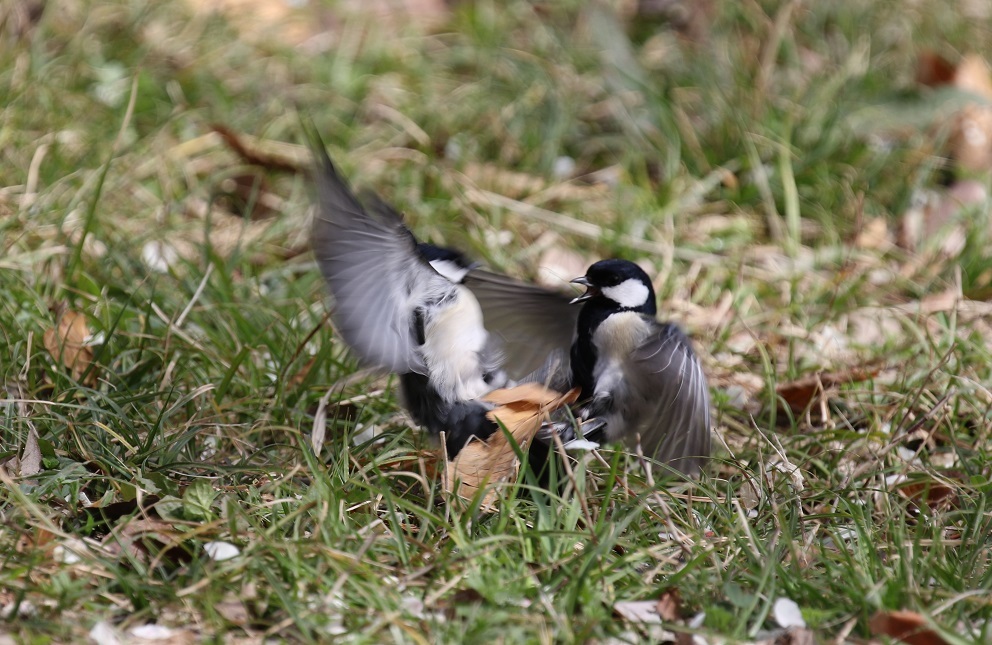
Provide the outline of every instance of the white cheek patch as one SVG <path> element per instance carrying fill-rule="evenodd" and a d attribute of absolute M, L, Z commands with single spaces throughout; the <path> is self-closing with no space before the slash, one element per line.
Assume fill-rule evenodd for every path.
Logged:
<path fill-rule="evenodd" d="M 601 293 L 624 308 L 635 308 L 643 306 L 646 303 L 649 296 L 649 288 L 637 279 L 629 279 L 615 286 L 602 288 Z"/>
<path fill-rule="evenodd" d="M 429 262 L 435 271 L 450 281 L 457 284 L 461 282 L 469 271 L 469 269 L 464 267 L 453 261 L 444 259 L 440 259 Z"/>

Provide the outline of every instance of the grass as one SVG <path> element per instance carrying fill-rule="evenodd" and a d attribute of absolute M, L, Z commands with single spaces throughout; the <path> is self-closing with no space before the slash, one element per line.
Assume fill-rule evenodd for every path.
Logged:
<path fill-rule="evenodd" d="M 619 22 L 611 10 L 582 3 L 458 2 L 432 30 L 370 18 L 353 7 L 309 9 L 305 44 L 274 28 L 260 33 L 173 0 L 158 2 L 61 2 L 21 29 L 9 9 L 0 39 L 0 454 L 6 461 L 0 493 L 0 632 L 19 642 L 79 642 L 101 622 L 123 632 L 150 623 L 172 627 L 184 641 L 621 642 L 659 639 L 654 625 L 623 619 L 613 606 L 678 589 L 682 616 L 665 627 L 733 641 L 765 639 L 776 627 L 771 608 L 778 597 L 795 600 L 818 639 L 863 642 L 878 610 L 915 610 L 946 634 L 977 641 L 989 639 L 990 352 L 987 302 L 966 298 L 938 307 L 937 295 L 988 291 L 988 203 L 966 220 L 963 248 L 949 253 L 932 239 L 913 252 L 890 243 L 917 194 L 941 186 L 942 127 L 905 128 L 906 114 L 928 123 L 941 113 L 913 81 L 917 53 L 928 48 L 953 57 L 972 48 L 992 60 L 988 24 L 958 6 L 895 3 L 720 3 L 697 43 L 655 18 Z M 324 287 L 306 248 L 310 188 L 303 173 L 250 165 L 210 133 L 212 124 L 271 141 L 301 143 L 300 114 L 313 120 L 346 173 L 404 210 L 418 236 L 459 246 L 499 270 L 531 279 L 546 248 L 570 248 L 588 261 L 615 254 L 652 266 L 665 312 L 691 330 L 710 375 L 720 446 L 704 478 L 691 486 L 646 481 L 636 457 L 607 448 L 574 463 L 575 481 L 548 493 L 526 479 L 507 489 L 497 514 L 442 500 L 425 441 L 402 416 L 389 378 L 361 371 L 325 321 Z M 65 311 L 82 312 L 94 336 L 92 364 L 67 370 L 43 342 Z M 839 374 L 826 394 L 783 405 L 797 379 Z M 329 438 L 318 455 L 309 447 L 315 412 L 326 396 Z M 38 470 L 23 478 L 17 461 L 35 431 L 41 453 Z M 241 555 L 224 561 L 208 556 L 210 542 L 234 543 Z M 877 243 L 856 242 L 876 219 L 889 237 Z M 149 265 L 165 243 L 176 254 L 158 271 Z M 563 157 L 574 160 L 576 181 L 556 177 Z"/>

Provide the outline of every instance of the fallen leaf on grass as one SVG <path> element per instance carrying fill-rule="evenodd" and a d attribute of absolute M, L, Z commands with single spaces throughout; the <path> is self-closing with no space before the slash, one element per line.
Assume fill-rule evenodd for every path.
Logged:
<path fill-rule="evenodd" d="M 637 623 L 661 623 L 663 619 L 659 612 L 659 602 L 651 600 L 644 601 L 624 601 L 616 602 L 613 607 L 614 614 L 627 621 Z"/>
<path fill-rule="evenodd" d="M 870 620 L 869 627 L 873 635 L 885 635 L 911 645 L 948 645 L 947 641 L 929 627 L 925 617 L 915 612 L 909 611 L 895 611 L 891 612 L 879 611 Z"/>
<path fill-rule="evenodd" d="M 947 483 L 927 477 L 926 479 L 914 478 L 899 484 L 896 488 L 897 492 L 917 508 L 924 507 L 934 511 L 944 511 L 957 506 L 958 499 L 956 489 Z"/>
<path fill-rule="evenodd" d="M 28 428 L 28 432 L 20 459 L 19 468 L 21 477 L 29 477 L 37 474 L 41 471 L 42 461 L 42 454 L 39 442 L 38 432 L 33 424 L 29 424 Z"/>
<path fill-rule="evenodd" d="M 955 73 L 955 67 L 950 61 L 931 50 L 923 50 L 918 56 L 916 74 L 916 80 L 919 84 L 932 87 L 948 84 L 953 81 Z"/>
<path fill-rule="evenodd" d="M 87 344 L 92 337 L 83 314 L 71 310 L 65 312 L 61 315 L 55 328 L 46 330 L 43 338 L 44 344 L 50 355 L 69 369 L 76 380 L 80 380 L 93 361 L 93 352 Z M 85 383 L 89 385 L 95 384 L 96 378 L 95 371 L 91 371 Z"/>
<path fill-rule="evenodd" d="M 656 604 L 656 611 L 663 621 L 670 622 L 674 622 L 681 619 L 682 605 L 679 590 L 674 588 L 664 591 Z"/>
<path fill-rule="evenodd" d="M 508 481 L 517 475 L 519 462 L 513 446 L 502 431 L 497 431 L 486 441 L 472 441 L 461 450 L 456 457 L 447 464 L 444 485 L 445 492 L 467 499 L 472 498 L 481 487 Z M 579 392 L 576 388 L 565 394 L 555 392 L 535 383 L 527 383 L 513 388 L 496 390 L 486 395 L 483 400 L 499 406 L 487 414 L 488 418 L 506 428 L 522 450 L 527 446 L 541 427 L 542 422 L 551 411 L 575 401 Z M 482 508 L 491 509 L 496 501 L 496 490 L 490 489 L 482 499 Z"/>
<path fill-rule="evenodd" d="M 150 555 L 160 558 L 164 552 L 179 544 L 183 536 L 174 529 L 173 525 L 163 520 L 130 518 L 122 520 L 102 541 L 102 545 L 110 554 L 121 555 L 142 563 L 147 563 L 153 559 Z"/>
<path fill-rule="evenodd" d="M 842 371 L 818 373 L 776 386 L 776 395 L 796 414 L 801 414 L 813 404 L 820 395 L 831 389 L 843 384 L 867 380 L 879 373 L 877 368 L 858 367 Z"/>
<path fill-rule="evenodd" d="M 250 619 L 250 615 L 243 601 L 234 594 L 231 593 L 225 596 L 223 600 L 215 604 L 214 608 L 223 619 L 232 624 L 240 626 L 246 625 Z"/>

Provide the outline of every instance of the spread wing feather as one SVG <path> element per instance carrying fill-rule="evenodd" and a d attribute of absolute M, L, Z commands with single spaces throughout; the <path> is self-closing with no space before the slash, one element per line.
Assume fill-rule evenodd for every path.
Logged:
<path fill-rule="evenodd" d="M 565 295 L 483 270 L 474 269 L 463 279 L 463 284 L 471 290 L 482 308 L 485 327 L 490 333 L 498 338 L 504 359 L 503 368 L 511 378 L 519 380 L 541 369 L 552 355 L 568 355 L 575 333 L 579 307 L 569 305 L 570 299 Z"/>
<path fill-rule="evenodd" d="M 640 391 L 644 407 L 639 415 L 638 429 L 641 434 L 641 444 L 645 454 L 683 473 L 692 475 L 698 472 L 710 453 L 710 404 L 708 386 L 700 362 L 693 352 L 690 341 L 676 325 L 656 323 L 656 332 L 645 339 L 633 353 L 628 367 L 627 382 Z"/>
<path fill-rule="evenodd" d="M 418 348 L 415 312 L 429 302 L 438 302 L 455 294 L 456 287 L 435 272 L 416 250 L 416 241 L 396 212 L 377 203 L 371 217 L 358 201 L 321 146 L 314 146 L 318 158 L 315 173 L 319 201 L 313 224 L 312 243 L 317 261 L 335 299 L 332 317 L 339 332 L 364 363 L 378 366 L 399 373 L 414 372 L 426 374 L 426 366 Z"/>

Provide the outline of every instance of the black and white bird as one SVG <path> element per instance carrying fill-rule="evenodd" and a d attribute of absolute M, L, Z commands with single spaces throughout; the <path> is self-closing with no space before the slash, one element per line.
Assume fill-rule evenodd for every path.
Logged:
<path fill-rule="evenodd" d="M 422 244 L 426 256 L 440 272 L 470 289 L 480 304 L 487 333 L 499 340 L 504 353 L 502 367 L 512 378 L 541 382 L 558 391 L 581 387 L 577 416 L 596 423 L 583 426 L 596 428 L 587 438 L 609 442 L 622 441 L 634 449 L 639 443 L 644 455 L 686 475 L 696 475 L 710 453 L 710 404 L 707 380 L 690 341 L 676 324 L 658 322 L 656 298 L 651 280 L 636 263 L 612 258 L 592 264 L 585 275 L 572 281 L 588 288 L 585 294 L 575 298 L 480 269 L 457 251 Z M 554 424 L 566 441 L 574 436 L 567 422 Z M 540 449 L 538 442 L 530 450 Z"/>
<path fill-rule="evenodd" d="M 367 209 L 356 198 L 322 146 L 314 145 L 317 162 L 315 176 L 319 201 L 310 239 L 320 268 L 335 301 L 332 316 L 336 329 L 362 362 L 398 374 L 405 405 L 415 421 L 437 435 L 444 431 L 448 456 L 454 456 L 473 435 L 484 440 L 498 428 L 485 414 L 492 407 L 476 399 L 506 383 L 497 344 L 485 329 L 480 304 L 466 287 L 438 272 L 403 221 L 400 215 L 379 199 L 369 198 Z"/>
<path fill-rule="evenodd" d="M 697 474 L 710 453 L 710 407 L 708 386 L 701 364 L 691 348 L 691 342 L 675 324 L 657 322 L 655 294 L 649 276 L 637 265 L 626 260 L 610 259 L 594 263 L 583 276 L 572 281 L 588 288 L 574 303 L 583 303 L 578 316 L 575 339 L 570 352 L 571 385 L 581 387 L 582 416 L 598 418 L 605 422 L 603 433 L 607 441 L 623 441 L 633 448 L 639 443 L 644 455 L 689 476 Z"/>
<path fill-rule="evenodd" d="M 595 263 L 576 283 L 587 286 L 586 294 L 572 300 L 561 294 L 480 269 L 459 252 L 418 242 L 395 210 L 373 196 L 362 206 L 321 145 L 315 145 L 318 206 L 312 229 L 312 243 L 319 266 L 335 300 L 332 316 L 339 334 L 364 363 L 398 374 L 403 402 L 415 421 L 435 434 L 445 433 L 447 454 L 454 457 L 472 437 L 486 439 L 499 428 L 485 416 L 492 406 L 477 400 L 492 390 L 518 382 L 537 381 L 563 392 L 580 386 L 580 416 L 599 420 L 604 439 L 641 445 L 645 455 L 693 476 L 710 452 L 709 399 L 705 377 L 689 341 L 675 325 L 657 322 L 655 296 L 649 278 L 635 263 L 610 259 Z"/>

